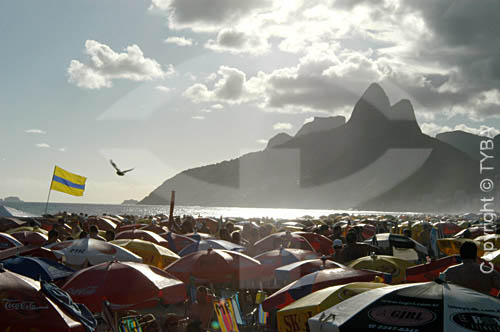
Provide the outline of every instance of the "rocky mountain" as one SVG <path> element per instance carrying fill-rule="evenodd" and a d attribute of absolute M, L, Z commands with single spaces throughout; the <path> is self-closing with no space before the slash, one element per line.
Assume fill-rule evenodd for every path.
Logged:
<path fill-rule="evenodd" d="M 345 209 L 350 208 L 391 211 L 453 211 L 480 210 L 478 185 L 480 181 L 477 162 L 464 152 L 449 144 L 423 134 L 418 125 L 412 105 L 408 100 L 402 100 L 392 105 L 381 86 L 375 83 L 370 85 L 354 107 L 349 121 L 339 126 L 331 127 L 333 121 L 327 120 L 328 124 L 320 125 L 322 119 L 318 118 L 312 128 L 327 128 L 323 130 L 300 130 L 293 138 L 283 136 L 282 144 L 273 144 L 272 148 L 244 155 L 239 158 L 184 171 L 166 181 L 139 203 L 143 204 L 168 204 L 171 190 L 177 190 L 176 203 L 182 205 Z"/>
<path fill-rule="evenodd" d="M 447 132 L 436 135 L 436 139 L 446 143 L 466 153 L 472 158 L 476 160 L 481 160 L 480 149 L 480 143 L 483 137 L 462 131 L 455 131 Z"/>
<path fill-rule="evenodd" d="M 287 142 L 293 138 L 293 137 L 288 134 L 284 133 L 279 133 L 271 138 L 268 142 L 266 149 L 274 148 L 275 147 L 283 144 Z"/>
<path fill-rule="evenodd" d="M 312 121 L 304 124 L 301 128 L 296 134 L 295 137 L 323 131 L 327 131 L 344 125 L 346 121 L 345 117 L 341 116 L 334 116 L 332 117 L 314 117 Z"/>

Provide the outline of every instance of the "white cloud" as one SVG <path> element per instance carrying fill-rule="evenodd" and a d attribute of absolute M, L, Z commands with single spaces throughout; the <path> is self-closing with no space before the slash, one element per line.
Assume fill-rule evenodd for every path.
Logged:
<path fill-rule="evenodd" d="M 289 130 L 293 128 L 293 125 L 289 123 L 277 122 L 279 123 L 274 124 L 273 127 L 274 130 Z"/>
<path fill-rule="evenodd" d="M 50 145 L 46 143 L 37 143 L 35 146 L 39 148 L 50 148 Z"/>
<path fill-rule="evenodd" d="M 192 119 L 199 120 L 203 120 L 206 118 L 203 116 L 192 116 Z"/>
<path fill-rule="evenodd" d="M 225 107 L 221 104 L 215 104 L 210 107 L 213 109 L 220 110 L 224 108 Z"/>
<path fill-rule="evenodd" d="M 67 148 L 66 147 L 62 147 L 57 150 L 61 152 L 66 152 L 67 150 Z"/>
<path fill-rule="evenodd" d="M 168 37 L 165 41 L 165 43 L 176 44 L 174 45 L 183 46 L 191 46 L 193 45 L 193 41 L 194 40 L 183 37 L 172 36 L 174 37 Z"/>
<path fill-rule="evenodd" d="M 238 31 L 231 28 L 219 30 L 216 40 L 210 39 L 206 42 L 205 47 L 218 52 L 243 53 L 249 53 L 257 55 L 265 53 L 269 50 L 270 46 L 267 40 L 257 33 L 251 32 Z"/>
<path fill-rule="evenodd" d="M 169 92 L 172 90 L 169 87 L 160 85 L 158 86 L 155 87 L 155 88 L 160 91 L 165 92 Z"/>
<path fill-rule="evenodd" d="M 440 133 L 454 131 L 462 131 L 476 135 L 480 136 L 482 132 L 483 133 L 488 132 L 492 137 L 500 134 L 500 130 L 496 128 L 484 125 L 482 125 L 477 128 L 475 128 L 462 124 L 455 125 L 453 128 L 445 125 L 438 125 L 434 123 L 423 123 L 421 127 L 422 132 L 430 136 L 436 137 L 435 136 Z"/>
<path fill-rule="evenodd" d="M 27 133 L 32 134 L 46 134 L 46 132 L 40 129 L 29 129 L 24 131 Z"/>
<path fill-rule="evenodd" d="M 71 60 L 68 70 L 68 81 L 82 88 L 93 89 L 99 89 L 105 87 L 111 87 L 113 79 L 123 79 L 135 81 L 146 81 L 163 78 L 175 72 L 173 68 L 170 64 L 165 72 L 156 60 L 144 57 L 142 50 L 136 45 L 132 45 L 125 48 L 125 52 L 121 53 L 114 52 L 109 46 L 93 40 L 87 40 L 85 44 L 85 53 L 91 58 L 88 64 L 81 63 L 77 60 Z"/>

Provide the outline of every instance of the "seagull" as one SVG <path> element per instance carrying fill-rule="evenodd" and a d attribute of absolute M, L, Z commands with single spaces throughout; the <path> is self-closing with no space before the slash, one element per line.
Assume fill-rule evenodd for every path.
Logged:
<path fill-rule="evenodd" d="M 132 171 L 134 168 L 122 171 L 120 170 L 112 160 L 110 160 L 111 165 L 115 168 L 116 172 L 117 175 L 120 176 L 124 176 L 125 174 L 126 173 Z"/>

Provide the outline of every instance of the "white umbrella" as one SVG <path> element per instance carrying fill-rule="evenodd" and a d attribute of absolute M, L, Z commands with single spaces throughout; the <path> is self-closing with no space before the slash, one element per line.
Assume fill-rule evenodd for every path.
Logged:
<path fill-rule="evenodd" d="M 63 257 L 64 262 L 71 265 L 82 265 L 86 262 L 92 265 L 98 264 L 115 260 L 119 261 L 142 262 L 142 258 L 139 256 L 126 249 L 114 244 L 99 240 L 90 238 L 84 238 L 55 244 L 51 248 L 56 255 Z"/>
<path fill-rule="evenodd" d="M 309 319 L 308 323 L 311 332 L 326 331 L 330 332 L 341 331 L 397 331 L 414 332 L 433 331 L 454 332 L 477 331 L 500 331 L 500 300 L 464 287 L 440 281 L 390 286 L 371 290 L 346 300 Z"/>

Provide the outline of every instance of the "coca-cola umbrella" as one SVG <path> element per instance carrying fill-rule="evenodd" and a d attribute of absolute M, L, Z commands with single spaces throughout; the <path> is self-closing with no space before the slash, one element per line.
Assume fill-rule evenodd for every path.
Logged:
<path fill-rule="evenodd" d="M 278 281 L 293 281 L 298 279 L 310 273 L 318 271 L 322 269 L 345 267 L 344 265 L 327 259 L 323 257 L 320 259 L 315 259 L 300 261 L 276 268 L 275 271 L 275 276 Z"/>
<path fill-rule="evenodd" d="M 12 235 L 5 233 L 1 233 L 0 231 L 0 250 L 2 250 L 15 247 L 21 247 L 24 245 L 14 237 Z"/>
<path fill-rule="evenodd" d="M 119 246 L 100 240 L 89 238 L 67 241 L 61 243 L 57 243 L 50 247 L 56 255 L 62 257 L 64 262 L 68 264 L 81 266 L 87 263 L 91 265 L 94 265 L 115 260 L 135 262 L 142 262 L 142 258 L 128 250 Z"/>
<path fill-rule="evenodd" d="M 281 245 L 287 248 L 301 249 L 304 250 L 315 251 L 313 247 L 304 237 L 296 233 L 292 233 L 288 231 L 286 232 L 280 232 L 271 234 L 256 242 L 255 242 L 254 246 L 255 254 L 261 254 L 272 250 L 279 249 Z"/>
<path fill-rule="evenodd" d="M 255 278 L 260 275 L 260 263 L 256 260 L 243 254 L 237 252 L 215 249 L 209 249 L 207 250 L 194 252 L 183 257 L 168 266 L 165 270 L 173 275 L 186 282 L 190 281 L 191 278 L 198 282 L 207 283 L 223 283 L 237 281 L 243 281 Z"/>
<path fill-rule="evenodd" d="M 115 307 L 125 309 L 134 309 L 145 308 L 157 305 L 158 303 L 171 304 L 182 302 L 186 299 L 186 289 L 184 283 L 168 273 L 155 267 L 140 263 L 112 261 L 86 268 L 76 272 L 61 288 L 68 292 L 75 301 L 83 303 L 93 312 L 100 312 L 102 308 L 102 303 L 105 298 Z"/>
<path fill-rule="evenodd" d="M 461 263 L 462 259 L 458 255 L 448 256 L 423 264 L 413 266 L 406 269 L 406 282 L 421 282 L 432 281 L 439 277 L 440 272 L 442 272 L 451 266 Z"/>
<path fill-rule="evenodd" d="M 41 246 L 45 244 L 47 242 L 48 238 L 46 235 L 38 232 L 28 231 L 21 231 L 23 232 L 18 232 L 11 234 L 14 237 L 22 243 L 22 244 L 27 245 L 34 245 Z"/>
<path fill-rule="evenodd" d="M 380 272 L 364 270 L 358 270 L 348 267 L 339 268 L 326 269 L 311 273 L 302 277 L 277 291 L 267 298 L 262 304 L 265 311 L 270 311 L 271 309 L 282 308 L 298 299 L 315 291 L 331 286 L 344 284 L 352 282 L 373 281 L 378 277 L 382 278 L 386 282 L 390 282 L 391 278 L 390 274 Z"/>
<path fill-rule="evenodd" d="M 140 229 L 136 229 L 134 230 L 129 230 L 121 232 L 116 235 L 115 239 L 139 239 L 151 242 L 159 245 L 168 248 L 168 241 L 161 236 L 151 231 Z"/>
<path fill-rule="evenodd" d="M 431 282 L 396 285 L 379 288 L 365 292 L 361 295 L 352 297 L 308 319 L 308 325 L 311 332 L 329 331 L 333 332 L 352 331 L 432 331 L 455 332 L 478 331 L 500 331 L 500 300 L 496 298 L 450 283 L 445 283 L 439 279 Z"/>
<path fill-rule="evenodd" d="M 306 260 L 319 258 L 319 254 L 315 252 L 308 250 L 297 249 L 281 248 L 282 249 L 272 250 L 254 257 L 258 261 L 262 264 L 262 279 L 269 279 L 274 277 L 275 269 L 281 266 L 287 265 L 296 262 Z"/>
<path fill-rule="evenodd" d="M 331 255 L 334 253 L 333 246 L 333 241 L 325 236 L 317 233 L 307 232 L 294 232 L 294 234 L 297 234 L 303 237 L 311 244 L 315 251 L 320 253 L 324 255 Z"/>
<path fill-rule="evenodd" d="M 168 248 L 176 253 L 178 253 L 187 246 L 196 242 L 197 241 L 187 236 L 182 235 L 174 233 L 170 231 L 169 232 L 161 234 L 160 234 L 164 239 L 168 241 Z"/>
<path fill-rule="evenodd" d="M 45 295 L 41 290 L 41 283 L 32 279 L 12 272 L 5 269 L 0 264 L 0 292 L 2 300 L 0 307 L 0 331 L 19 332 L 29 332 L 33 331 L 46 332 L 86 332 L 82 323 L 73 317 Z"/>

